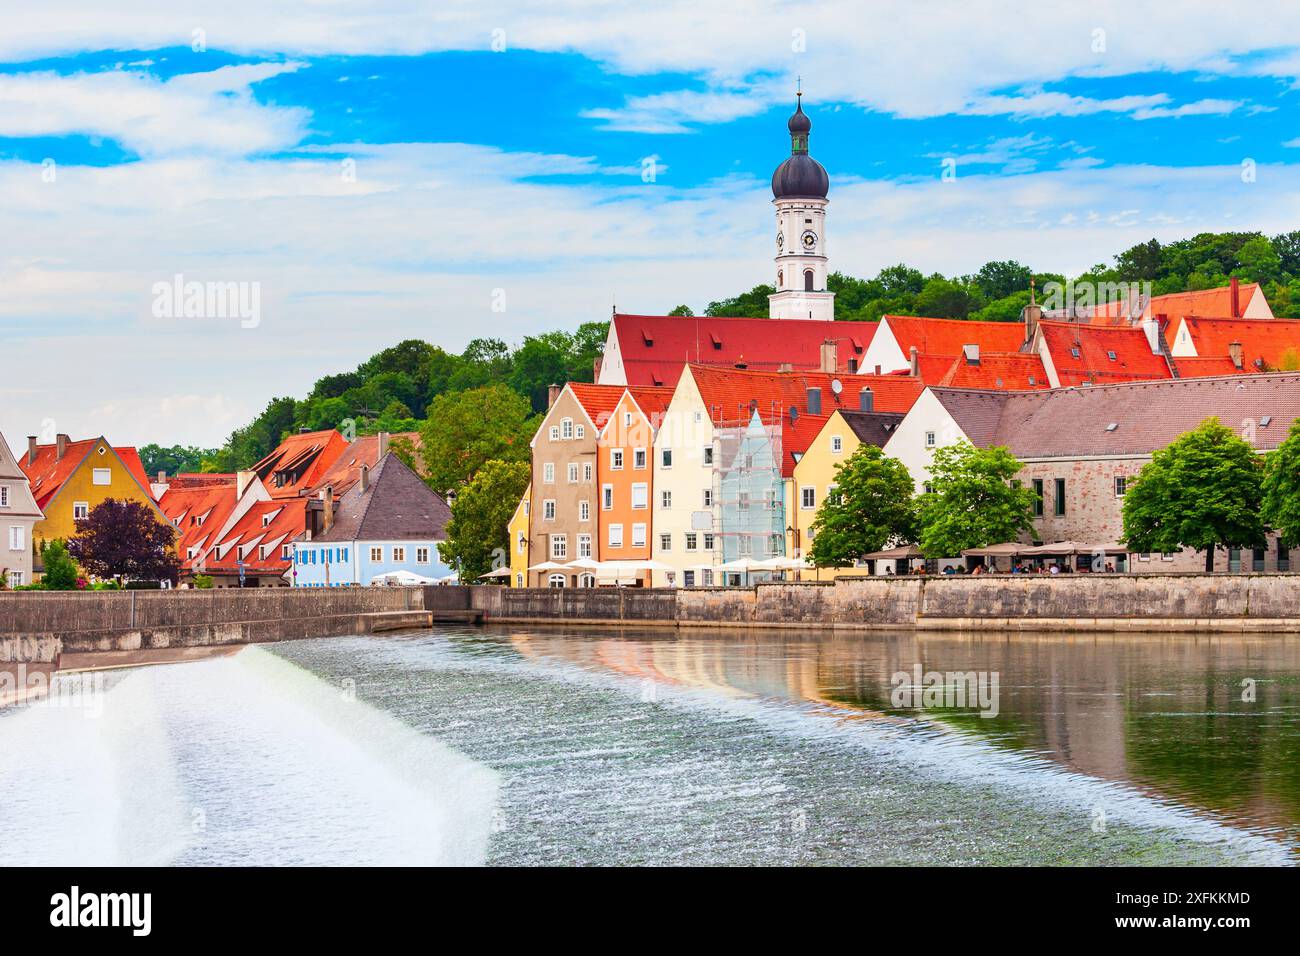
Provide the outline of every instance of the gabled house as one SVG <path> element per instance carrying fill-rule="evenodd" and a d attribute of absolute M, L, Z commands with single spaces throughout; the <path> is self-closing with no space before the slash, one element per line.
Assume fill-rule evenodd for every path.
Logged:
<path fill-rule="evenodd" d="M 269 454 L 251 467 L 273 498 L 281 499 L 298 497 L 301 493 L 317 487 L 329 469 L 348 447 L 348 443 L 337 430 L 330 429 L 314 432 L 302 432 L 289 436 Z"/>
<path fill-rule="evenodd" d="M 828 419 L 793 469 L 793 499 L 790 511 L 794 531 L 791 542 L 790 555 L 803 558 L 809 554 L 813 540 L 812 525 L 822 504 L 836 493 L 838 467 L 847 461 L 862 444 L 884 447 L 904 417 L 902 413 L 875 412 L 873 406 L 865 410 L 837 409 Z M 865 567 L 826 568 L 800 573 L 805 580 L 830 580 L 839 575 L 867 574 Z"/>
<path fill-rule="evenodd" d="M 1006 353 L 1019 351 L 1025 340 L 1025 331 L 1022 325 L 1012 322 L 985 322 L 909 316 L 884 315 L 857 370 L 861 374 L 884 374 L 909 371 L 929 382 L 934 382 L 946 372 L 957 358 L 962 357 L 967 346 L 973 346 L 985 353 Z"/>
<path fill-rule="evenodd" d="M 1095 325 L 1075 320 L 1038 322 L 1031 347 L 1040 357 L 1052 388 L 1160 380 L 1174 378 L 1173 367 L 1166 351 L 1164 320 L 1151 319 L 1132 326 Z"/>
<path fill-rule="evenodd" d="M 1096 305 L 1091 309 L 1090 320 L 1093 324 L 1110 325 L 1135 324 L 1143 320 L 1164 316 L 1171 320 L 1189 317 L 1227 317 L 1261 319 L 1273 319 L 1274 315 L 1259 283 L 1242 283 L 1234 278 L 1229 285 L 1210 289 L 1161 295 L 1145 300 L 1136 298 L 1131 294 L 1126 298 Z"/>
<path fill-rule="evenodd" d="M 446 577 L 451 571 L 439 554 L 437 545 L 446 540 L 446 528 L 451 516 L 445 500 L 430 488 L 391 451 L 372 468 L 362 463 L 357 480 L 338 500 L 337 511 L 324 531 L 296 544 L 292 576 L 294 586 L 325 586 L 370 585 L 376 576 L 396 571 L 407 571 L 428 578 Z"/>
<path fill-rule="evenodd" d="M 180 474 L 170 477 L 159 475 L 153 487 L 158 497 L 159 507 L 178 529 L 177 550 L 181 565 L 181 582 L 192 579 L 205 554 L 227 523 L 240 501 L 239 475 L 231 474 Z M 252 476 L 244 472 L 245 479 Z"/>
<path fill-rule="evenodd" d="M 658 509 L 672 509 L 671 491 L 658 496 L 653 484 L 653 445 L 662 417 L 672 397 L 672 389 L 638 387 L 625 389 L 598 438 L 597 479 L 600 490 L 598 513 L 598 552 L 600 561 L 630 561 L 650 559 L 653 516 Z M 633 575 L 639 581 L 650 582 L 648 570 Z M 580 547 L 577 557 L 592 557 L 594 553 Z"/>
<path fill-rule="evenodd" d="M 534 565 L 547 562 L 564 565 L 584 555 L 599 561 L 597 546 L 599 494 L 597 475 L 600 433 L 611 418 L 625 391 L 624 387 L 569 383 L 562 388 L 553 386 L 550 407 L 531 443 L 532 457 L 530 552 Z M 581 572 L 553 570 L 529 573 L 529 586 L 578 587 Z"/>
<path fill-rule="evenodd" d="M 832 372 L 851 374 L 861 370 L 863 358 L 877 331 L 876 323 L 821 321 L 805 319 L 774 319 L 697 316 L 649 316 L 614 314 L 596 380 L 598 384 L 675 388 L 685 363 L 775 371 L 787 367 L 797 370 L 821 370 L 829 360 Z M 830 359 L 824 347 L 830 342 Z"/>
<path fill-rule="evenodd" d="M 4 587 L 14 587 L 33 583 L 33 528 L 44 516 L 30 490 L 28 478 L 19 465 L 4 437 L 0 433 L 0 579 Z"/>
<path fill-rule="evenodd" d="M 102 501 L 109 499 L 132 500 L 147 505 L 161 522 L 169 523 L 154 499 L 138 453 L 134 447 L 113 447 L 102 437 L 72 442 L 66 434 L 59 433 L 52 444 L 39 444 L 35 436 L 29 436 L 27 451 L 18 464 L 29 481 L 31 493 L 44 516 L 31 531 L 38 543 L 70 538 L 76 532 L 76 522 Z"/>
<path fill-rule="evenodd" d="M 1169 351 L 1181 376 L 1248 374 L 1265 371 L 1300 369 L 1300 320 L 1272 319 L 1183 317 L 1174 321 Z"/>
<path fill-rule="evenodd" d="M 528 568 L 530 564 L 530 535 L 529 531 L 531 486 L 521 498 L 508 524 L 507 530 L 509 543 L 510 565 L 511 576 L 508 585 L 519 588 L 527 587 L 529 579 Z"/>

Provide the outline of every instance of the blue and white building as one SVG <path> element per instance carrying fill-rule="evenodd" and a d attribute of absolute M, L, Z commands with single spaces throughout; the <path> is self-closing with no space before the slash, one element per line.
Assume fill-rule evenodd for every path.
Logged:
<path fill-rule="evenodd" d="M 444 541 L 451 511 L 443 498 L 431 489 L 397 457 L 390 453 L 379 460 L 373 470 L 362 466 L 360 480 L 341 496 L 326 520 L 327 528 L 311 540 L 296 543 L 291 577 L 294 586 L 327 586 L 370 585 L 376 576 L 400 570 L 431 578 L 446 577 L 452 571 L 440 558 L 437 543 Z"/>

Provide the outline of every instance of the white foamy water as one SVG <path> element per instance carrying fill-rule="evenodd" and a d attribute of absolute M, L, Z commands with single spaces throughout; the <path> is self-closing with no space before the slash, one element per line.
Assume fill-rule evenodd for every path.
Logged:
<path fill-rule="evenodd" d="M 447 746 L 355 698 L 344 679 L 332 685 L 257 647 L 230 657 L 112 674 L 108 689 L 91 709 L 61 706 L 57 696 L 0 717 L 0 865 L 280 864 L 469 865 L 483 862 L 496 805 L 498 775 Z M 89 681 L 102 675 L 64 675 L 58 681 Z"/>

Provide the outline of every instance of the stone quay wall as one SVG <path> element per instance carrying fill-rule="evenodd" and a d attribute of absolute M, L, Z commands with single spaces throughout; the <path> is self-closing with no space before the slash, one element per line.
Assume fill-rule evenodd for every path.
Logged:
<path fill-rule="evenodd" d="M 520 589 L 486 586 L 459 588 L 470 607 L 482 611 L 486 622 L 692 626 L 828 627 L 862 629 L 898 628 L 1007 631 L 1022 630 L 1220 632 L 1300 631 L 1300 574 L 1123 574 L 1017 575 L 845 578 L 819 583 L 772 583 L 743 588 L 637 589 Z"/>
<path fill-rule="evenodd" d="M 12 653 L 15 658 L 25 657 L 36 645 L 47 649 L 56 640 L 64 652 L 112 651 L 239 644 L 368 633 L 378 624 L 407 612 L 424 610 L 424 588 L 304 588 L 89 592 L 0 592 L 0 653 Z"/>

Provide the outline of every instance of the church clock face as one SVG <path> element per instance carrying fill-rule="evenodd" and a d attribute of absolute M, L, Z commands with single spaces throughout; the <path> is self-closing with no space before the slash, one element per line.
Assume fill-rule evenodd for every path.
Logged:
<path fill-rule="evenodd" d="M 784 239 L 783 232 L 779 232 L 777 237 L 777 241 L 778 251 L 783 250 L 784 243 Z"/>
<path fill-rule="evenodd" d="M 811 230 L 806 230 L 802 235 L 802 242 L 803 248 L 807 251 L 811 251 L 816 247 L 817 239 L 816 233 Z"/>

